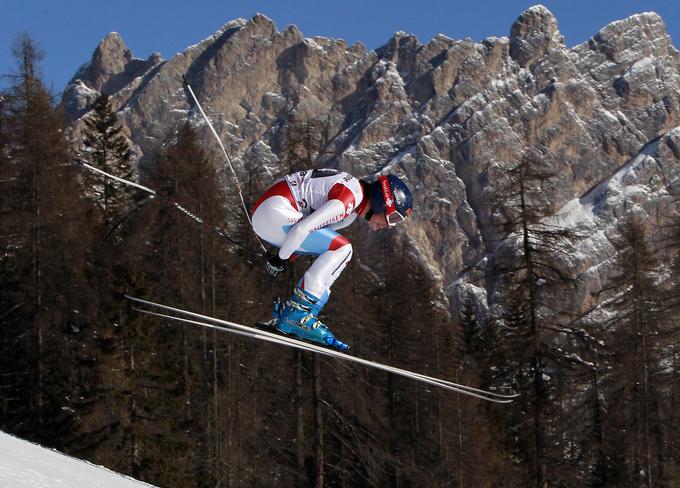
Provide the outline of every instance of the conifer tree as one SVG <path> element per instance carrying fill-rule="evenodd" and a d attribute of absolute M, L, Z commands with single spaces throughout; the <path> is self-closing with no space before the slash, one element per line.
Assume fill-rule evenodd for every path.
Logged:
<path fill-rule="evenodd" d="M 663 331 L 661 335 L 664 343 L 664 363 L 671 367 L 663 368 L 659 375 L 663 385 L 663 401 L 661 407 L 663 414 L 665 432 L 678 432 L 680 428 L 680 410 L 674 407 L 680 403 L 680 238 L 680 219 L 678 191 L 674 189 L 673 193 L 675 200 L 672 207 L 674 212 L 668 234 L 672 259 L 670 260 L 669 275 L 667 282 L 666 315 L 667 319 L 663 323 Z M 662 450 L 666 464 L 665 469 L 666 483 L 670 486 L 680 484 L 680 445 L 670 436 L 664 436 Z"/>
<path fill-rule="evenodd" d="M 603 340 L 607 345 L 605 360 L 600 363 L 598 373 L 605 388 L 606 409 L 610 412 L 602 428 L 611 450 L 620 453 L 606 468 L 605 474 L 611 479 L 627 480 L 637 486 L 667 486 L 664 471 L 666 452 L 665 443 L 672 444 L 670 440 L 665 440 L 668 430 L 664 418 L 663 397 L 670 392 L 664 381 L 668 371 L 666 364 L 672 364 L 673 328 L 669 322 L 675 318 L 668 314 L 668 295 L 662 288 L 664 272 L 648 242 L 646 226 L 631 213 L 620 227 L 620 238 L 614 242 L 616 249 L 614 267 L 617 271 L 601 292 L 601 310 L 607 319 L 600 322 L 600 328 L 604 328 Z"/>
<path fill-rule="evenodd" d="M 113 175 L 128 180 L 133 177 L 134 171 L 130 164 L 131 150 L 128 142 L 123 134 L 109 96 L 102 94 L 95 100 L 91 112 L 86 116 L 85 121 L 86 128 L 82 143 L 82 148 L 78 154 L 77 159 Z M 97 175 L 88 175 L 88 182 L 95 204 L 101 215 L 106 231 L 110 231 L 117 221 L 123 214 L 129 205 L 128 187 L 122 183 Z"/>
<path fill-rule="evenodd" d="M 324 167 L 329 158 L 338 154 L 329 150 L 330 140 L 328 121 L 318 118 L 303 120 L 295 120 L 286 125 L 282 136 L 281 159 L 285 166 L 285 173 L 291 173 L 312 168 Z"/>
<path fill-rule="evenodd" d="M 137 362 L 145 362 L 147 378 L 137 378 L 140 383 L 150 376 L 159 395 L 144 396 L 137 401 L 136 408 L 147 411 L 154 419 L 170 416 L 193 432 L 194 442 L 182 436 L 180 431 L 171 431 L 164 446 L 159 446 L 139 440 L 137 449 L 141 473 L 165 484 L 186 482 L 189 471 L 204 470 L 203 477 L 218 479 L 222 468 L 220 450 L 222 419 L 217 418 L 222 397 L 220 374 L 222 360 L 217 351 L 221 346 L 218 336 L 204 329 L 179 327 L 176 323 L 160 324 L 145 320 L 148 326 L 164 332 L 159 335 L 143 332 L 136 339 Z M 153 266 L 143 265 L 147 278 L 156 285 L 148 293 L 159 301 L 221 317 L 231 298 L 230 286 L 226 283 L 226 268 L 229 264 L 229 253 L 225 251 L 225 243 L 158 198 L 137 215 L 150 231 L 140 228 L 149 244 L 143 260 Z M 148 176 L 150 185 L 166 198 L 175 199 L 188 209 L 210 222 L 221 226 L 225 215 L 223 201 L 213 163 L 200 146 L 193 128 L 187 124 L 179 128 L 177 134 L 153 160 Z M 131 433 L 159 429 L 156 424 L 140 420 L 135 426 L 128 426 Z M 185 470 L 175 470 L 173 464 L 178 459 L 167 456 L 171 452 L 182 457 Z M 207 466 L 202 456 L 213 457 L 213 464 Z"/>
<path fill-rule="evenodd" d="M 53 445 L 68 443 L 68 437 L 58 437 L 74 418 L 63 413 L 78 406 L 64 404 L 70 370 L 68 360 L 70 352 L 68 338 L 64 332 L 82 305 L 82 290 L 86 287 L 84 257 L 89 241 L 88 207 L 81 199 L 76 170 L 73 166 L 64 135 L 64 118 L 40 79 L 39 64 L 43 56 L 42 51 L 32 38 L 26 34 L 17 39 L 13 50 L 18 66 L 18 74 L 12 77 L 13 83 L 3 96 L 3 173 L 9 178 L 3 192 L 1 245 L 5 253 L 5 269 L 14 275 L 3 288 L 1 296 L 11 304 L 3 318 L 2 368 L 3 391 L 10 392 L 4 422 L 9 429 L 19 425 L 29 433 Z"/>
<path fill-rule="evenodd" d="M 561 452 L 552 448 L 558 444 L 550 438 L 556 430 L 553 424 L 561 415 L 555 410 L 554 393 L 555 382 L 551 380 L 550 371 L 558 371 L 563 360 L 559 351 L 551 347 L 552 338 L 551 327 L 557 325 L 560 312 L 554 299 L 561 287 L 569 286 L 570 278 L 563 264 L 573 238 L 568 231 L 550 222 L 550 202 L 546 201 L 545 188 L 549 187 L 552 175 L 542 164 L 541 154 L 532 150 L 515 167 L 498 176 L 501 181 L 496 211 L 502 223 L 500 228 L 503 239 L 495 254 L 490 296 L 491 306 L 496 312 L 492 318 L 495 331 L 492 335 L 496 342 L 487 359 L 491 368 L 498 372 L 497 379 L 500 385 L 511 385 L 522 394 L 513 408 L 507 409 L 509 426 L 513 429 L 522 424 L 521 434 L 513 435 L 514 447 L 525 468 L 524 476 L 526 485 L 542 488 L 545 482 L 562 476 L 556 469 L 555 459 L 561 459 Z"/>

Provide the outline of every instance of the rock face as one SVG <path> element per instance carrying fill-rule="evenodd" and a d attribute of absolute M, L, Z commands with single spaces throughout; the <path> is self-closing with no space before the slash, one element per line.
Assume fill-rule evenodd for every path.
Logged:
<path fill-rule="evenodd" d="M 294 25 L 280 31 L 263 15 L 231 21 L 209 38 L 164 62 L 156 55 L 145 61 L 134 59 L 117 34 L 111 34 L 98 46 L 90 63 L 81 69 L 65 91 L 63 102 L 76 128 L 94 95 L 102 91 L 111 94 L 140 156 L 140 164 L 189 117 L 200 128 L 204 127 L 181 84 L 185 74 L 242 172 L 246 160 L 257 162 L 264 179 L 282 170 L 277 166 L 286 127 L 296 121 L 315 119 L 322 124 L 326 150 L 317 163 L 339 167 L 362 177 L 386 170 L 404 175 L 415 191 L 416 212 L 402 234 L 454 304 L 466 276 L 463 270 L 477 266 L 495 249 L 497 237 L 489 196 L 494 194 L 504 173 L 519 162 L 529 150 L 537 150 L 557 179 L 542 189 L 547 209 L 557 213 L 624 168 L 646 147 L 643 161 L 618 184 L 636 187 L 638 191 L 607 192 L 609 204 L 593 210 L 592 219 L 570 221 L 569 225 L 597 228 L 605 238 L 600 244 L 581 249 L 585 269 L 607 258 L 606 234 L 616 228 L 616 220 L 632 207 L 654 217 L 667 200 L 669 185 L 680 173 L 677 129 L 680 124 L 680 57 L 657 13 L 642 13 L 606 26 L 586 42 L 568 49 L 553 14 L 541 5 L 522 13 L 511 28 L 509 37 L 488 38 L 478 43 L 439 35 L 424 44 L 410 34 L 398 33 L 383 46 L 373 51 L 338 40 L 305 37 Z M 208 148 L 216 147 L 207 131 L 200 129 Z"/>

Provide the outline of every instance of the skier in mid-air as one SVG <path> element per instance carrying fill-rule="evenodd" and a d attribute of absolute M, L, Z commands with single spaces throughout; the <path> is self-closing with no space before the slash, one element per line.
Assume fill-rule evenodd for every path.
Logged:
<path fill-rule="evenodd" d="M 344 350 L 350 347 L 335 338 L 334 334 L 318 318 L 319 313 L 328 300 L 331 287 L 349 261 L 353 252 L 351 242 L 336 231 L 351 224 L 359 216 L 365 218 L 372 231 L 389 228 L 405 220 L 412 212 L 412 195 L 406 184 L 395 175 L 380 176 L 375 182 L 362 181 L 347 173 L 333 169 L 315 169 L 291 174 L 279 180 L 263 194 L 251 209 L 253 229 L 260 238 L 279 248 L 278 253 L 271 255 L 266 263 L 266 271 L 275 276 L 284 271 L 292 255 L 311 255 L 318 256 L 299 282 L 290 299 L 283 305 L 276 301 L 270 324 L 285 334 L 294 335 L 305 340 Z"/>

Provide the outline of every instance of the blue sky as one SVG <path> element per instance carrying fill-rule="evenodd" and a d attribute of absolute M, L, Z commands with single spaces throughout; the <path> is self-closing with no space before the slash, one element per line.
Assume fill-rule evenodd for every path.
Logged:
<path fill-rule="evenodd" d="M 655 11 L 663 17 L 676 46 L 680 46 L 680 2 L 676 0 L 546 0 L 540 1 L 506 0 L 408 0 L 197 0 L 189 1 L 167 0 L 0 0 L 0 74 L 11 74 L 17 66 L 10 52 L 13 39 L 21 32 L 28 32 L 47 52 L 42 65 L 43 79 L 56 93 L 61 91 L 80 65 L 88 61 L 100 40 L 113 30 L 119 32 L 135 57 L 144 58 L 157 51 L 166 59 L 209 36 L 225 23 L 237 17 L 249 18 L 259 11 L 272 19 L 280 30 L 288 24 L 296 24 L 307 37 L 319 35 L 344 39 L 351 43 L 361 41 L 369 48 L 376 48 L 385 43 L 399 29 L 414 34 L 423 42 L 440 33 L 456 39 L 469 37 L 477 41 L 486 37 L 507 35 L 514 20 L 528 7 L 540 3 L 548 7 L 557 17 L 560 29 L 569 47 L 585 41 L 606 24 L 644 11 Z"/>

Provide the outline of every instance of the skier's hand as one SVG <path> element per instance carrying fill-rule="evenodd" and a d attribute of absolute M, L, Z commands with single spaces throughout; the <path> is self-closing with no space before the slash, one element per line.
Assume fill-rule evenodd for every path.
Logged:
<path fill-rule="evenodd" d="M 276 276 L 285 270 L 287 265 L 287 260 L 284 260 L 279 257 L 278 254 L 273 254 L 275 255 L 270 256 L 265 265 L 266 271 L 273 276 Z"/>

